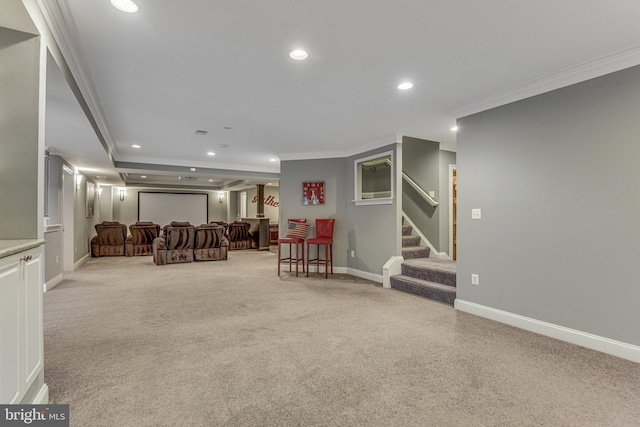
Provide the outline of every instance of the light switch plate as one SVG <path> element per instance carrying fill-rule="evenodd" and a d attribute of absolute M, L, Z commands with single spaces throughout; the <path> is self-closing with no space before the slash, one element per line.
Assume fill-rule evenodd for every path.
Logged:
<path fill-rule="evenodd" d="M 435 196 L 435 191 L 429 191 L 428 193 L 430 197 L 434 198 Z"/>
<path fill-rule="evenodd" d="M 481 219 L 481 209 L 472 209 L 472 219 Z"/>
<path fill-rule="evenodd" d="M 477 274 L 471 274 L 471 281 L 472 285 L 479 285 L 479 275 Z"/>

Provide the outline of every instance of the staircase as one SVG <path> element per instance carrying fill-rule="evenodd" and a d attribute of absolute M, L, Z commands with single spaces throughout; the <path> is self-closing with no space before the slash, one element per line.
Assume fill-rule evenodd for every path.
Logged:
<path fill-rule="evenodd" d="M 402 225 L 402 242 L 403 246 L 402 253 L 405 260 L 402 265 L 402 274 L 390 277 L 391 287 L 397 289 L 424 297 L 453 306 L 456 295 L 456 265 L 455 261 L 443 259 L 429 258 L 430 251 L 428 247 L 420 246 L 420 236 L 412 236 L 412 227 L 408 225 Z"/>

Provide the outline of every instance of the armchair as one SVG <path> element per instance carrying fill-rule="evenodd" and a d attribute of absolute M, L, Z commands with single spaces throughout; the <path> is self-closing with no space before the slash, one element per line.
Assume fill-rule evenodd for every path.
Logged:
<path fill-rule="evenodd" d="M 203 224 L 195 228 L 195 243 L 194 256 L 196 261 L 228 260 L 228 252 L 229 242 L 225 235 L 225 229 L 223 226 L 212 224 Z"/>
<path fill-rule="evenodd" d="M 251 226 L 248 222 L 239 221 L 235 221 L 230 223 L 228 228 L 229 242 L 229 250 L 244 249 L 251 249 L 252 247 L 253 237 L 249 230 Z"/>
<path fill-rule="evenodd" d="M 91 257 L 112 256 L 125 256 L 125 243 L 127 236 L 127 226 L 118 222 L 104 221 L 102 223 L 94 225 L 97 235 L 92 238 L 91 243 Z"/>
<path fill-rule="evenodd" d="M 155 264 L 159 265 L 188 262 L 192 262 L 194 255 L 195 227 L 188 222 L 174 222 L 164 227 L 162 236 L 154 239 L 152 247 L 153 249 L 153 259 Z"/>
<path fill-rule="evenodd" d="M 152 245 L 155 238 L 159 237 L 160 233 L 160 225 L 154 223 L 150 221 L 146 222 L 139 221 L 129 226 L 130 234 L 126 240 L 126 256 L 152 255 L 153 251 Z"/>

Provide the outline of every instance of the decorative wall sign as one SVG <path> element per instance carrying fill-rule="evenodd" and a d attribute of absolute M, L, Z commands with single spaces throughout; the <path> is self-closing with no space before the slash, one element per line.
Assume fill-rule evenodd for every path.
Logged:
<path fill-rule="evenodd" d="M 302 201 L 303 205 L 323 205 L 325 200 L 324 187 L 324 182 L 323 181 L 319 182 L 303 182 L 303 199 Z"/>

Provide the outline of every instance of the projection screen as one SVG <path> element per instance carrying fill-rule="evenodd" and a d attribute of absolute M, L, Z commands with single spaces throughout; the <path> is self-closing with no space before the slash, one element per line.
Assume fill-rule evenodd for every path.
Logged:
<path fill-rule="evenodd" d="M 207 224 L 208 220 L 208 194 L 184 193 L 154 192 L 141 192 L 138 193 L 138 221 L 152 221 L 162 227 L 174 221 L 188 221 L 193 225 Z"/>

